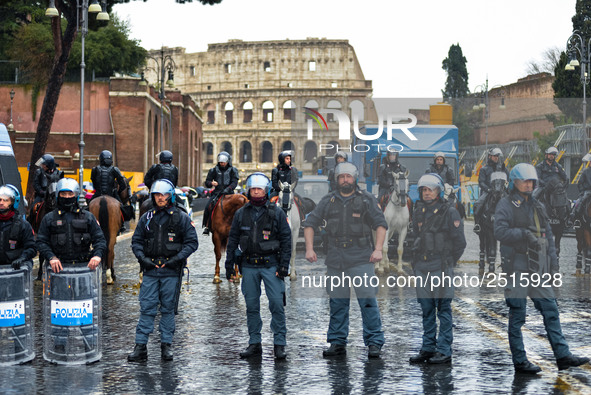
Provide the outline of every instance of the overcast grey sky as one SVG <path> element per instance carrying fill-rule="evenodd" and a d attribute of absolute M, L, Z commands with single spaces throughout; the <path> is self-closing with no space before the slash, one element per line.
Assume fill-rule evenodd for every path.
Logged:
<path fill-rule="evenodd" d="M 575 12 L 575 0 L 364 0 L 225 0 L 216 6 L 204 6 L 197 2 L 177 4 L 172 0 L 149 0 L 117 5 L 113 9 L 122 19 L 130 21 L 132 37 L 140 40 L 145 49 L 181 46 L 192 52 L 206 51 L 209 43 L 227 42 L 229 38 L 248 41 L 317 38 L 347 39 L 354 47 L 366 79 L 373 80 L 374 97 L 393 98 L 440 98 L 446 75 L 441 66 L 451 44 L 459 43 L 467 60 L 470 90 L 484 83 L 488 74 L 490 87 L 499 84 L 509 84 L 526 75 L 526 65 L 532 59 L 541 59 L 544 50 L 555 45 L 563 49 L 572 30 L 571 19 Z"/>

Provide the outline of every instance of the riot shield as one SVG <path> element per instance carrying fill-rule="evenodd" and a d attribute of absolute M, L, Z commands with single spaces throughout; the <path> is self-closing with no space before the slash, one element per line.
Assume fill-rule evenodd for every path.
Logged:
<path fill-rule="evenodd" d="M 13 270 L 11 266 L 7 265 L 0 266 L 0 366 L 19 364 L 31 361 L 35 356 L 33 344 L 34 337 L 32 299 L 33 299 L 32 262 L 24 263 L 19 270 Z"/>
<path fill-rule="evenodd" d="M 87 364 L 99 361 L 102 355 L 101 332 L 101 305 L 102 301 L 101 274 L 100 266 L 95 270 L 89 270 L 86 263 L 66 264 L 60 273 L 54 273 L 48 264 L 45 269 L 44 276 L 43 302 L 44 340 L 43 356 L 46 360 L 53 363 L 70 365 L 77 364 Z"/>

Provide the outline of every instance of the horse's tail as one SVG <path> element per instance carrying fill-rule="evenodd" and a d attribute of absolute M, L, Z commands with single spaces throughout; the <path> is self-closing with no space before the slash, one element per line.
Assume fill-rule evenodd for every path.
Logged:
<path fill-rule="evenodd" d="M 106 241 L 108 247 L 110 242 L 109 219 L 109 213 L 107 199 L 101 197 L 99 205 L 99 216 L 98 220 Z"/>

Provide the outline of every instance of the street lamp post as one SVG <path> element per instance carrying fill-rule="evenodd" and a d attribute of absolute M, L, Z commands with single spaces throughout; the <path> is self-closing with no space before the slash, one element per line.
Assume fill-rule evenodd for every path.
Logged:
<path fill-rule="evenodd" d="M 155 62 L 156 66 L 154 68 L 150 67 L 146 67 L 145 70 L 153 70 L 159 78 L 159 92 L 158 96 L 161 104 L 160 131 L 160 151 L 164 150 L 164 113 L 163 109 L 164 105 L 164 100 L 166 99 L 164 86 L 166 74 L 168 71 L 168 80 L 166 80 L 166 84 L 170 86 L 174 85 L 174 73 L 176 65 L 171 55 L 165 55 L 163 46 L 160 51 L 160 56 L 158 57 L 147 55 L 147 57 Z M 172 138 L 171 129 L 171 117 L 169 120 L 169 148 L 172 152 Z M 145 81 L 145 76 L 142 71 L 142 81 Z"/>
<path fill-rule="evenodd" d="M 10 101 L 11 99 L 10 106 L 10 121 L 8 127 L 7 125 L 7 130 L 12 132 L 12 131 L 16 130 L 14 129 L 13 120 L 13 100 L 15 96 L 15 92 L 14 89 L 11 89 L 10 94 Z"/>
<path fill-rule="evenodd" d="M 588 143 L 589 136 L 586 129 L 586 86 L 589 82 L 589 76 L 587 70 L 591 61 L 591 38 L 588 39 L 582 35 L 579 31 L 575 30 L 571 36 L 567 40 L 567 50 L 569 57 L 565 70 L 575 70 L 575 66 L 581 66 L 580 80 L 583 86 L 583 132 L 585 136 L 585 153 L 589 150 Z M 581 60 L 580 64 L 577 58 L 577 52 Z"/>
<path fill-rule="evenodd" d="M 487 76 L 485 83 L 475 87 L 474 92 L 480 89 L 481 95 L 481 103 L 473 105 L 473 110 L 485 109 L 484 115 L 485 127 L 485 149 L 488 150 L 488 126 L 490 115 L 490 99 L 489 92 L 496 88 L 501 88 L 501 103 L 499 107 L 501 109 L 505 109 L 505 104 L 504 99 L 505 91 L 504 86 L 500 85 L 496 85 L 489 89 L 488 80 Z"/>

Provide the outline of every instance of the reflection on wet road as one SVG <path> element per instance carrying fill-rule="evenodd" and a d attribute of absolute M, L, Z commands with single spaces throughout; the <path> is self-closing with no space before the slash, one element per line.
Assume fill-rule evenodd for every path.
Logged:
<path fill-rule="evenodd" d="M 530 302 L 524 336 L 529 359 L 544 369 L 539 376 L 532 378 L 514 374 L 506 334 L 508 310 L 500 292 L 487 289 L 461 290 L 453 302 L 455 327 L 452 364 L 447 366 L 409 365 L 408 358 L 420 348 L 422 333 L 420 311 L 413 288 L 380 288 L 379 300 L 386 340 L 381 360 L 368 360 L 363 342 L 359 307 L 352 303 L 348 355 L 340 359 L 323 359 L 328 321 L 328 300 L 324 296 L 311 298 L 301 286 L 302 275 L 323 275 L 323 264 L 309 264 L 300 252 L 297 260 L 299 280 L 288 284 L 287 318 L 288 330 L 288 360 L 275 362 L 266 299 L 262 297 L 263 333 L 263 357 L 257 360 L 241 360 L 238 354 L 248 343 L 244 302 L 239 286 L 225 281 L 218 285 L 212 284 L 215 260 L 210 238 L 199 235 L 201 248 L 190 259 L 190 283 L 184 286 L 173 346 L 174 362 L 161 362 L 160 356 L 159 333 L 151 334 L 148 363 L 134 364 L 127 362 L 126 357 L 133 347 L 135 328 L 139 314 L 138 293 L 138 265 L 131 252 L 129 239 L 119 242 L 116 254 L 117 281 L 115 286 L 103 286 L 103 357 L 100 362 L 87 366 L 64 367 L 49 364 L 41 358 L 41 283 L 35 283 L 37 357 L 31 364 L 4 368 L 0 380 L 1 392 L 36 393 L 199 393 L 219 392 L 236 393 L 370 393 L 391 392 L 448 393 L 482 392 L 543 393 L 578 391 L 591 393 L 591 365 L 558 373 L 550 346 L 546 339 L 541 317 Z M 589 297 L 565 297 L 558 299 L 563 329 L 573 354 L 591 356 L 591 313 Z M 562 243 L 562 269 L 566 287 L 577 288 L 584 296 L 589 294 L 591 279 L 574 277 L 576 240 L 566 237 Z M 456 273 L 477 274 L 478 244 L 470 223 L 466 223 L 468 246 Z"/>

